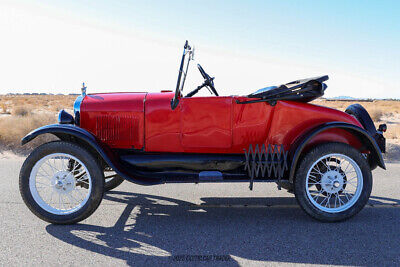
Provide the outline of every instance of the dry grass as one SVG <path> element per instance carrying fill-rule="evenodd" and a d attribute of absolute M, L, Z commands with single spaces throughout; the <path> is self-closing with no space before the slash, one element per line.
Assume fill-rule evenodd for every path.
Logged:
<path fill-rule="evenodd" d="M 383 111 L 378 108 L 370 108 L 370 109 L 369 113 L 371 117 L 374 122 L 380 122 L 382 118 L 383 114 L 384 115 Z"/>
<path fill-rule="evenodd" d="M 76 96 L 55 96 L 50 95 L 42 96 L 21 96 L 8 96 L 0 95 L 0 106 L 4 114 L 11 112 L 11 115 L 1 115 L 0 120 L 0 150 L 11 150 L 15 152 L 25 154 L 35 147 L 39 144 L 54 139 L 54 136 L 42 136 L 25 145 L 22 147 L 20 143 L 22 137 L 23 137 L 32 130 L 47 124 L 51 124 L 56 122 L 56 114 L 60 109 L 65 108 L 71 109 L 76 98 Z"/>
<path fill-rule="evenodd" d="M 22 117 L 30 115 L 31 113 L 30 109 L 26 108 L 28 107 L 18 106 L 13 109 L 11 114 L 15 116 L 24 116 Z"/>
<path fill-rule="evenodd" d="M 4 110 L 3 106 L 7 109 L 13 109 L 13 107 L 24 107 L 31 111 L 31 112 L 47 110 L 48 111 L 58 111 L 63 108 L 72 108 L 74 102 L 77 96 L 63 95 L 12 95 L 14 96 L 6 95 L 0 95 L 0 105 Z"/>
<path fill-rule="evenodd" d="M 3 114 L 7 114 L 8 112 L 7 105 L 5 103 L 1 103 L 1 107 L 2 111 Z"/>
<path fill-rule="evenodd" d="M 396 124 L 398 125 L 389 125 L 387 133 L 385 135 L 386 138 L 391 139 L 399 139 L 400 141 L 400 124 Z"/>
<path fill-rule="evenodd" d="M 23 147 L 20 146 L 21 138 L 27 134 L 34 129 L 47 124 L 51 124 L 56 122 L 56 118 L 54 115 L 36 114 L 33 114 L 24 116 L 13 115 L 9 116 L 0 118 L 0 145 L 3 149 L 10 150 L 21 153 L 28 151 L 35 147 L 42 142 L 50 140 L 50 138 L 45 136 L 33 142 L 29 143 Z"/>
<path fill-rule="evenodd" d="M 347 101 L 334 101 L 320 100 L 316 100 L 312 103 L 316 104 L 333 108 L 344 111 L 349 105 L 357 103 L 361 104 L 370 114 L 373 113 L 377 112 L 383 114 L 381 115 L 388 114 L 400 114 L 400 101 L 384 100 L 376 100 L 369 102 Z"/>

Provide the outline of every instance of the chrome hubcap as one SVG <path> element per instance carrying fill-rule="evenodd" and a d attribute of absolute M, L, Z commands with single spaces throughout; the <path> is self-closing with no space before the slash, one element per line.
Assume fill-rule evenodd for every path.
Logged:
<path fill-rule="evenodd" d="M 339 192 L 342 188 L 343 190 L 344 181 L 343 176 L 336 170 L 326 172 L 322 177 L 321 180 L 321 186 L 325 192 L 333 194 Z"/>
<path fill-rule="evenodd" d="M 51 183 L 53 185 L 53 189 L 59 194 L 68 193 L 75 189 L 75 180 L 74 176 L 70 173 L 65 171 L 58 171 L 53 177 Z"/>

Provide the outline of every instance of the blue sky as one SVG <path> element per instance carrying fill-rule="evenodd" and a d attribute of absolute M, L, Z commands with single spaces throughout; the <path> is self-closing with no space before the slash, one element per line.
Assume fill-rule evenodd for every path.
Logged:
<path fill-rule="evenodd" d="M 358 97 L 389 97 L 400 98 L 400 14 L 400 1 L 173 1 L 54 1 L 6 1 L 1 3 L 0 34 L 9 41 L 5 49 L 0 49 L 0 55 L 9 60 L 20 58 L 14 67 L 2 59 L 0 70 L 8 72 L 0 87 L 0 92 L 15 90 L 48 91 L 63 91 L 78 88 L 81 80 L 85 80 L 96 91 L 154 91 L 174 88 L 181 47 L 186 38 L 196 45 L 196 58 L 206 70 L 216 77 L 215 81 L 222 94 L 244 94 L 265 86 L 321 74 L 330 74 L 328 96 L 347 95 Z M 189 78 L 193 80 L 187 86 L 193 86 L 201 81 L 196 70 L 192 69 Z M 21 82 L 17 77 L 25 77 Z"/>

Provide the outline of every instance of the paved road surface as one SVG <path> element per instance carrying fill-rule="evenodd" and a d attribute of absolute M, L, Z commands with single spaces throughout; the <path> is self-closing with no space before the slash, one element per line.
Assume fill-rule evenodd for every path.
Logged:
<path fill-rule="evenodd" d="M 143 187 L 125 182 L 115 191 L 107 194 L 98 210 L 88 219 L 79 224 L 68 226 L 56 226 L 43 222 L 30 213 L 23 203 L 18 190 L 18 175 L 22 159 L 1 159 L 0 164 L 0 210 L 1 214 L 0 251 L 0 264 L 5 266 L 14 265 L 109 265 L 113 264 L 142 266 L 147 265 L 205 264 L 238 265 L 318 264 L 341 265 L 400 265 L 400 164 L 388 164 L 388 171 L 374 170 L 374 189 L 368 206 L 357 216 L 346 222 L 330 224 L 322 223 L 312 220 L 301 211 L 291 194 L 277 190 L 275 184 L 256 184 L 253 192 L 248 191 L 248 184 L 190 184 Z"/>

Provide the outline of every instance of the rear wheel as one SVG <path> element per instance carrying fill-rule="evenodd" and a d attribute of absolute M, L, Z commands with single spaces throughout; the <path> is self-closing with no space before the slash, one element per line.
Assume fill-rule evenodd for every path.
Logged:
<path fill-rule="evenodd" d="M 358 213 L 366 204 L 369 198 L 372 188 L 372 176 L 370 168 L 366 160 L 359 151 L 346 144 L 340 143 L 328 143 L 316 147 L 306 154 L 299 166 L 297 171 L 295 183 L 295 193 L 297 201 L 306 213 L 318 220 L 328 222 L 333 222 L 347 219 Z"/>
<path fill-rule="evenodd" d="M 104 192 L 106 192 L 116 188 L 117 187 L 124 181 L 124 179 L 113 171 L 113 170 L 108 167 L 106 167 L 106 168 L 104 171 L 105 182 L 104 187 Z"/>
<path fill-rule="evenodd" d="M 101 169 L 93 156 L 86 150 L 72 143 L 60 141 L 43 144 L 33 151 L 25 161 L 21 169 L 19 183 L 21 195 L 25 203 L 34 214 L 45 221 L 56 224 L 70 224 L 78 222 L 90 216 L 97 208 L 102 200 L 104 183 L 104 177 Z"/>

